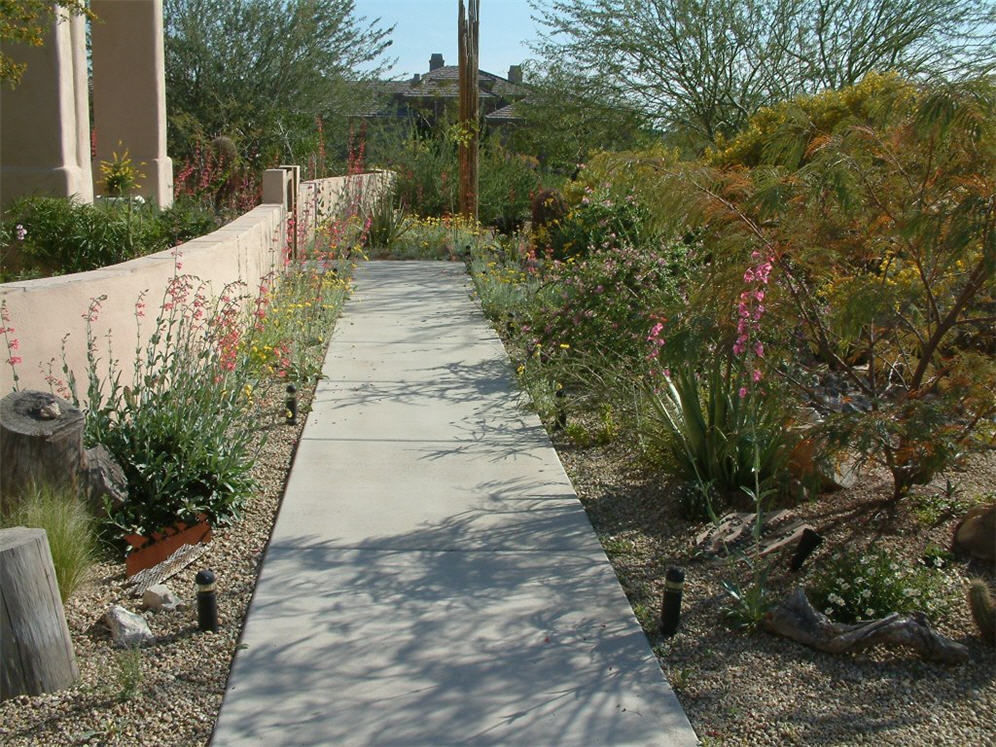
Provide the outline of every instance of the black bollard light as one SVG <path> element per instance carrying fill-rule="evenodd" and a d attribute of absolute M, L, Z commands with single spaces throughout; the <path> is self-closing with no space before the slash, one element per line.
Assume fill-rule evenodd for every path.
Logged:
<path fill-rule="evenodd" d="M 557 417 L 556 423 L 559 430 L 565 429 L 567 424 L 567 417 L 565 405 L 565 399 L 566 395 L 562 385 L 558 382 L 555 394 Z"/>
<path fill-rule="evenodd" d="M 661 623 L 661 634 L 666 637 L 672 637 L 676 632 L 679 624 L 682 593 L 685 574 L 680 568 L 673 567 L 667 569 L 665 579 L 665 588 L 663 596 Z"/>
<path fill-rule="evenodd" d="M 286 388 L 287 396 L 285 406 L 286 423 L 289 425 L 295 425 L 297 422 L 297 411 L 298 407 L 297 390 L 294 384 L 288 384 Z"/>
<path fill-rule="evenodd" d="M 197 588 L 198 626 L 200 631 L 216 631 L 218 627 L 218 618 L 216 592 L 216 578 L 213 572 L 205 569 L 198 572 L 195 577 Z"/>
<path fill-rule="evenodd" d="M 790 571 L 795 572 L 800 570 L 805 561 L 812 552 L 823 543 L 823 537 L 809 527 L 805 528 L 797 546 L 797 548 L 790 565 Z"/>

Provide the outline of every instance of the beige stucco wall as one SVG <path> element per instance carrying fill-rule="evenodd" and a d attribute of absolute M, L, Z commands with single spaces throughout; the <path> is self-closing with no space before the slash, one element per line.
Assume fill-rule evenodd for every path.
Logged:
<path fill-rule="evenodd" d="M 87 97 L 85 47 L 85 20 L 78 16 L 66 18 L 64 13 L 58 13 L 53 21 L 44 45 L 39 47 L 13 43 L 5 44 L 4 51 L 17 61 L 28 63 L 22 81 L 16 88 L 0 85 L 0 204 L 7 204 L 17 196 L 37 194 L 77 195 L 84 202 L 93 202 L 93 188 L 89 150 L 90 136 Z"/>
<path fill-rule="evenodd" d="M 45 377 L 49 361 L 54 361 L 55 374 L 61 378 L 61 346 L 65 336 L 66 360 L 80 382 L 81 394 L 85 394 L 86 370 L 86 342 L 84 318 L 93 298 L 106 296 L 93 330 L 99 340 L 98 355 L 107 363 L 107 342 L 110 338 L 114 357 L 120 360 L 125 373 L 131 370 L 139 327 L 134 304 L 145 290 L 146 316 L 141 322 L 141 345 L 148 337 L 168 283 L 174 275 L 175 252 L 169 250 L 98 270 L 50 278 L 0 284 L 0 299 L 4 300 L 19 347 L 15 353 L 24 360 L 18 366 L 19 388 L 49 390 Z M 255 296 L 260 280 L 271 271 L 283 269 L 283 250 L 287 234 L 287 212 L 284 204 L 263 204 L 216 231 L 177 247 L 181 273 L 193 275 L 206 285 L 211 294 L 218 295 L 227 284 L 241 280 L 249 293 Z M 308 235 L 312 234 L 317 223 L 336 212 L 344 196 L 362 193 L 369 199 L 392 184 L 390 176 L 379 173 L 302 182 L 301 195 L 308 195 L 315 213 L 309 220 Z M 8 392 L 13 385 L 11 366 L 4 364 L 0 366 L 0 392 Z M 6 361 L 6 353 L 0 347 L 0 359 Z"/>
<path fill-rule="evenodd" d="M 166 153 L 166 110 L 162 0 L 91 0 L 91 8 L 98 18 L 91 26 L 92 46 L 94 128 L 96 139 L 96 153 L 93 162 L 96 193 L 105 194 L 100 168 L 101 161 L 112 161 L 114 152 L 120 154 L 126 148 L 144 178 L 131 192 L 153 200 L 162 207 L 171 206 L 173 199 L 173 163 Z"/>

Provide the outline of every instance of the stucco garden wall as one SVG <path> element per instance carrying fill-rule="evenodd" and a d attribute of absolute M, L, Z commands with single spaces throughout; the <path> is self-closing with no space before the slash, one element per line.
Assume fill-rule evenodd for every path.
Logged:
<path fill-rule="evenodd" d="M 80 382 L 81 394 L 85 394 L 87 368 L 85 318 L 93 299 L 106 295 L 92 328 L 98 339 L 98 353 L 104 367 L 108 359 L 107 340 L 126 377 L 131 370 L 137 342 L 143 346 L 152 330 L 167 287 L 175 272 L 190 274 L 205 284 L 210 296 L 217 296 L 230 283 L 239 282 L 255 297 L 261 278 L 284 267 L 289 199 L 258 206 L 218 230 L 169 250 L 98 270 L 62 276 L 0 284 L 0 297 L 6 304 L 12 339 L 17 338 L 19 348 L 11 352 L 22 360 L 17 366 L 18 388 L 49 390 L 46 378 L 50 361 L 55 375 L 61 378 L 63 338 L 66 360 Z M 391 174 L 376 173 L 301 182 L 298 205 L 308 204 L 308 214 L 298 221 L 298 234 L 306 244 L 321 221 L 338 213 L 352 195 L 362 194 L 367 201 L 391 186 Z M 0 373 L 0 392 L 9 392 L 13 386 L 12 370 L 4 353 Z M 144 291 L 145 318 L 136 317 L 136 303 Z"/>

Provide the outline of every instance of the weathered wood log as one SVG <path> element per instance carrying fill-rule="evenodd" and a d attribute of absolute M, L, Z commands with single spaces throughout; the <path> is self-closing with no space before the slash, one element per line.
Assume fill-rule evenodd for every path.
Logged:
<path fill-rule="evenodd" d="M 79 674 L 74 652 L 61 601 L 45 530 L 16 527 L 0 530 L 0 652 L 0 701 L 23 694 L 35 695 L 55 691 L 73 685 Z"/>
<path fill-rule="evenodd" d="M 798 587 L 791 595 L 765 617 L 762 624 L 765 630 L 791 639 L 821 651 L 839 653 L 859 651 L 878 644 L 907 646 L 918 652 L 923 658 L 948 663 L 959 663 L 968 659 L 968 649 L 963 645 L 939 635 L 931 629 L 925 617 L 919 612 L 905 617 L 894 612 L 880 619 L 849 624 L 835 623 L 814 608 L 806 596 L 802 587 Z"/>
<path fill-rule="evenodd" d="M 15 506 L 20 498 L 35 485 L 44 482 L 56 489 L 70 488 L 78 491 L 81 477 L 85 469 L 83 438 L 84 417 L 82 412 L 70 403 L 50 393 L 29 390 L 12 393 L 0 400 L 0 511 L 6 511 Z"/>

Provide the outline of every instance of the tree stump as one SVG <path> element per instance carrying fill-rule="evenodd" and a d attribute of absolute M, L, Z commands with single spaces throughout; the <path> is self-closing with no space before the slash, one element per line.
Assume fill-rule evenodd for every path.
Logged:
<path fill-rule="evenodd" d="M 17 527 L 0 530 L 0 701 L 23 694 L 35 695 L 54 691 L 73 685 L 79 673 L 68 628 L 66 623 L 45 530 Z"/>
<path fill-rule="evenodd" d="M 0 401 L 0 511 L 6 512 L 17 504 L 19 498 L 31 489 L 32 485 L 44 482 L 56 489 L 67 488 L 78 490 L 80 477 L 85 468 L 83 440 L 84 414 L 70 403 L 50 393 L 28 390 L 9 394 Z"/>

